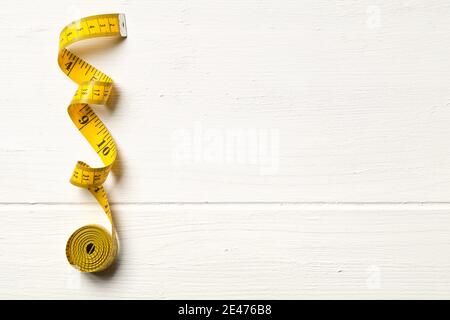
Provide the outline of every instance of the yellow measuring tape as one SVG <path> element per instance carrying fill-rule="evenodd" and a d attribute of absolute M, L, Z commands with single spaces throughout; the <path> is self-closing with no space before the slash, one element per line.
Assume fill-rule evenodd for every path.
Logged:
<path fill-rule="evenodd" d="M 66 255 L 70 264 L 84 272 L 94 272 L 103 270 L 112 264 L 118 251 L 118 244 L 116 230 L 106 192 L 102 186 L 108 175 L 113 165 L 117 155 L 116 145 L 108 130 L 89 105 L 105 105 L 111 93 L 113 83 L 111 78 L 68 50 L 68 46 L 78 41 L 91 38 L 108 36 L 127 37 L 125 18 L 124 14 L 105 14 L 83 18 L 68 25 L 61 31 L 59 46 L 58 63 L 62 71 L 70 78 L 78 84 L 78 88 L 68 108 L 68 112 L 74 124 L 97 153 L 104 164 L 104 167 L 94 168 L 81 161 L 78 161 L 69 182 L 79 187 L 88 189 L 100 205 L 106 214 L 111 224 L 111 232 L 98 225 L 86 225 L 75 231 L 68 240 L 66 246 Z"/>

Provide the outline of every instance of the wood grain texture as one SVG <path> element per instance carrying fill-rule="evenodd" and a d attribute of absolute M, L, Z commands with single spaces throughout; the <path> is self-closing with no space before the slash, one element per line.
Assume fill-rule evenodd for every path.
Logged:
<path fill-rule="evenodd" d="M 57 38 L 60 30 L 74 15 L 83 16 L 105 11 L 122 11 L 127 13 L 129 36 L 124 42 L 88 42 L 75 48 L 80 55 L 112 76 L 120 93 L 112 108 L 99 112 L 120 146 L 121 181 L 111 190 L 114 201 L 123 202 L 287 201 L 302 202 L 447 202 L 450 187 L 449 112 L 450 63 L 448 57 L 450 45 L 449 2 L 442 1 L 381 2 L 374 7 L 371 1 L 282 1 L 214 1 L 117 1 L 106 9 L 104 4 L 90 1 L 27 2 L 17 1 L 3 4 L 8 15 L 0 21 L 2 85 L 10 94 L 0 96 L 4 122 L 1 127 L 0 179 L 8 182 L 8 187 L 0 190 L 1 202 L 76 202 L 90 199 L 81 197 L 65 183 L 77 159 L 97 164 L 98 159 L 71 124 L 65 109 L 76 87 L 56 66 Z M 230 141 L 232 151 L 226 151 L 226 137 L 244 131 L 241 142 Z M 262 132 L 262 138 L 252 138 L 252 133 Z M 20 190 L 28 194 L 26 201 Z"/>
<path fill-rule="evenodd" d="M 405 205 L 376 206 L 352 205 L 231 205 L 118 205 L 113 208 L 118 219 L 122 253 L 116 268 L 103 275 L 81 274 L 67 265 L 64 253 L 65 240 L 76 228 L 90 222 L 101 222 L 101 211 L 94 205 L 43 205 L 1 206 L 0 243 L 0 260 L 2 264 L 0 298 L 145 298 L 165 299 L 202 298 L 436 298 L 448 297 L 450 257 L 450 223 L 449 206 L 430 206 L 421 208 Z"/>
<path fill-rule="evenodd" d="M 443 0 L 418 1 L 226 0 L 90 1 L 16 1 L 3 2 L 0 23 L 0 98 L 0 298 L 275 298 L 408 298 L 449 297 L 449 285 L 450 133 L 450 60 L 450 2 Z M 60 72 L 56 61 L 59 30 L 75 18 L 106 12 L 126 13 L 129 37 L 124 41 L 91 41 L 74 46 L 73 50 L 116 80 L 117 89 L 108 109 L 96 109 L 118 143 L 120 159 L 107 185 L 119 224 L 123 253 L 117 270 L 103 276 L 80 275 L 68 267 L 64 255 L 65 240 L 77 226 L 102 218 L 88 193 L 67 183 L 76 159 L 97 165 L 99 160 L 71 123 L 65 109 L 77 86 Z"/>

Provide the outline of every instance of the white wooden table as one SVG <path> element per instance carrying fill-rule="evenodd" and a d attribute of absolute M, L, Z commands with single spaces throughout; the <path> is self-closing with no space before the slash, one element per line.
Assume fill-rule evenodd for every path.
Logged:
<path fill-rule="evenodd" d="M 0 298 L 362 298 L 450 298 L 450 2 L 443 0 L 418 1 L 226 0 L 109 1 L 18 1 L 2 1 L 0 32 L 0 281 Z M 72 124 L 65 110 L 76 87 L 58 68 L 56 60 L 60 28 L 76 18 L 110 11 L 126 13 L 129 37 L 124 41 L 92 41 L 73 47 L 77 53 L 114 78 L 119 94 L 110 108 L 97 110 L 119 144 L 120 160 L 107 183 L 121 240 L 121 255 L 115 268 L 102 275 L 80 274 L 66 264 L 65 241 L 76 228 L 105 218 L 88 193 L 67 183 L 76 159 L 99 165 L 99 160 Z"/>

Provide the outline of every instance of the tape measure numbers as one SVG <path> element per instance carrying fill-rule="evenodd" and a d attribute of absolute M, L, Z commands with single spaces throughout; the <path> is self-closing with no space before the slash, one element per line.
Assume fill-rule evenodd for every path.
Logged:
<path fill-rule="evenodd" d="M 104 227 L 97 225 L 87 225 L 80 228 L 71 235 L 66 244 L 66 255 L 70 264 L 84 272 L 94 272 L 106 269 L 114 260 L 118 251 L 117 234 L 106 192 L 102 186 L 109 174 L 117 156 L 117 150 L 114 140 L 108 130 L 89 105 L 105 105 L 111 93 L 113 82 L 111 78 L 82 59 L 67 49 L 68 46 L 81 40 L 99 37 L 127 37 L 125 17 L 123 14 L 105 14 L 83 18 L 68 25 L 61 31 L 59 47 L 58 62 L 61 69 L 67 76 L 78 84 L 78 88 L 68 108 L 69 116 L 75 125 L 99 156 L 103 163 L 103 167 L 94 168 L 78 160 L 69 182 L 79 187 L 88 189 L 100 205 L 111 223 L 111 231 L 107 231 Z"/>

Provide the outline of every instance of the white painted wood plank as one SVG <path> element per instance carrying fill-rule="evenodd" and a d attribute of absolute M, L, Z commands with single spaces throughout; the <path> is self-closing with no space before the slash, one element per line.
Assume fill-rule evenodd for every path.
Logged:
<path fill-rule="evenodd" d="M 58 69 L 56 62 L 57 39 L 60 29 L 73 18 L 108 11 L 126 12 L 130 37 L 122 43 L 78 46 L 78 52 L 114 78 L 120 94 L 113 110 L 99 112 L 120 146 L 121 180 L 110 189 L 115 202 L 276 201 L 321 202 L 440 202 L 449 200 L 450 180 L 450 125 L 449 94 L 450 4 L 446 0 L 394 2 L 308 0 L 304 1 L 217 0 L 207 1 L 117 1 L 110 3 L 87 1 L 20 1 L 3 2 L 0 24 L 0 86 L 5 91 L 0 97 L 2 120 L 0 127 L 0 180 L 7 183 L 0 191 L 0 202 L 66 202 L 91 201 L 82 193 L 74 191 L 67 181 L 76 160 L 86 160 L 95 165 L 98 161 L 71 123 L 64 110 L 76 87 Z M 231 144 L 231 150 L 225 148 L 228 135 L 239 134 L 241 130 L 261 134 L 255 139 Z"/>
<path fill-rule="evenodd" d="M 449 287 L 450 207 L 441 205 L 414 206 L 410 205 L 325 205 L 321 206 L 285 205 L 118 205 L 113 208 L 118 222 L 122 248 L 120 262 L 115 271 L 100 276 L 78 273 L 67 265 L 64 252 L 66 238 L 79 226 L 100 220 L 101 215 L 94 205 L 2 205 L 0 209 L 0 298 L 7 298 L 196 298 L 256 298 L 450 298 Z"/>

